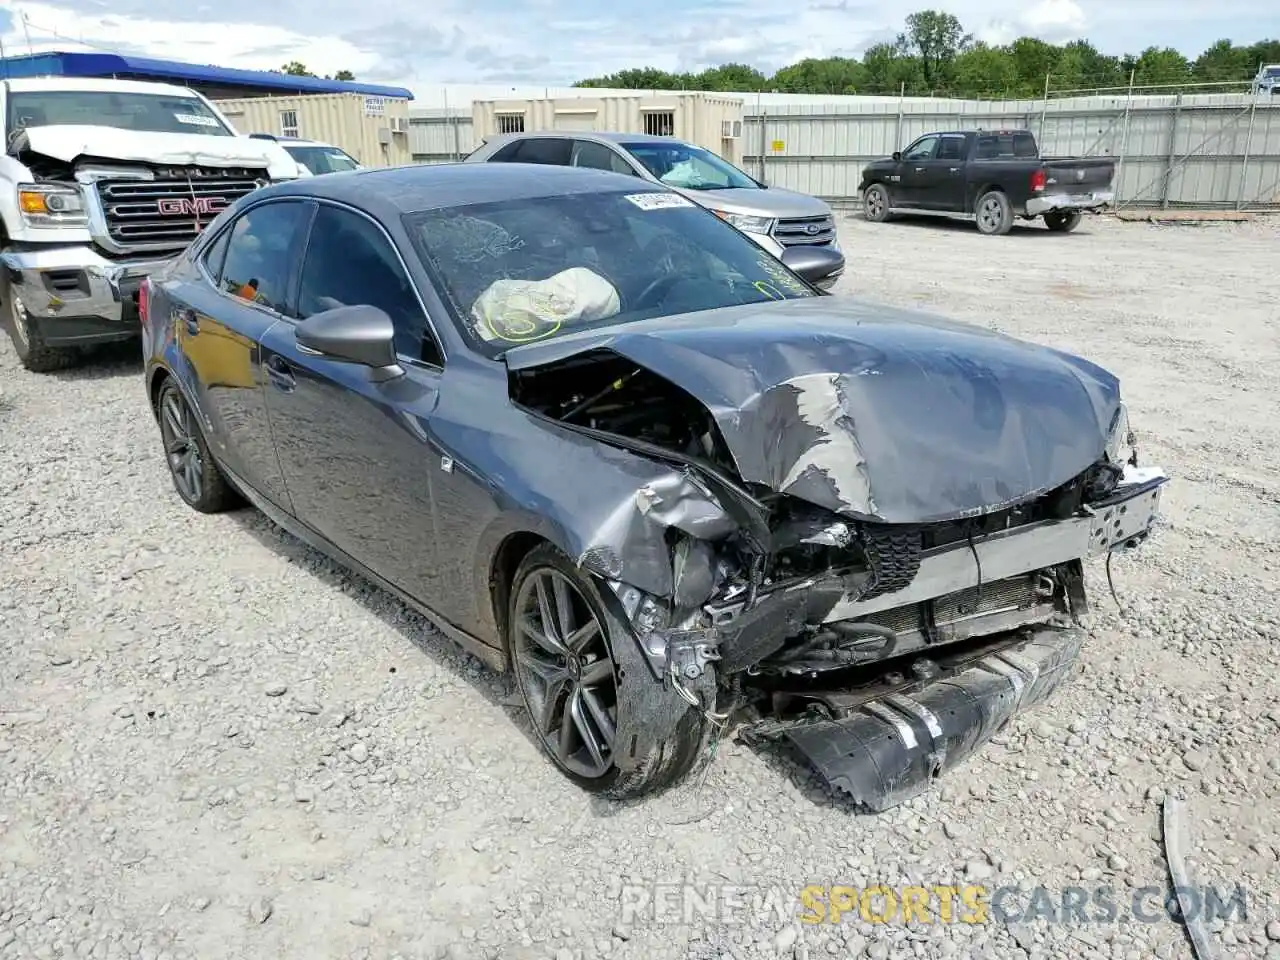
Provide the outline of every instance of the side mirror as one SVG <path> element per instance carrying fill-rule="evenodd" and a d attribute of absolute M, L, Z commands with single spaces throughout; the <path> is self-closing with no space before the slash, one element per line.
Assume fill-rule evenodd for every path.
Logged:
<path fill-rule="evenodd" d="M 902 155 L 901 151 L 895 151 L 892 155 L 892 159 L 896 162 L 900 162 L 902 159 Z"/>
<path fill-rule="evenodd" d="M 782 263 L 803 279 L 823 290 L 829 289 L 844 271 L 845 259 L 842 253 L 829 247 L 808 245 L 797 245 L 784 250 L 781 259 Z"/>
<path fill-rule="evenodd" d="M 394 326 L 390 317 L 382 310 L 370 305 L 361 304 L 338 307 L 315 314 L 296 326 L 295 339 L 300 351 L 372 368 L 375 380 L 391 379 L 404 373 L 398 363 L 394 342 Z"/>

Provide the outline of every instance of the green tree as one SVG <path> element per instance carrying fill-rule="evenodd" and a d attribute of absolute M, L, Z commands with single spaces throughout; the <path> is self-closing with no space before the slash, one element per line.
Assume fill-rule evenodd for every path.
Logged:
<path fill-rule="evenodd" d="M 959 19 L 952 14 L 936 10 L 927 10 L 911 14 L 906 19 L 906 32 L 898 37 L 898 47 L 908 51 L 918 59 L 924 83 L 930 90 L 943 84 L 956 57 L 972 44 L 972 35 L 965 33 Z"/>
<path fill-rule="evenodd" d="M 1151 46 L 1137 54 L 1105 55 L 1085 39 L 1058 46 L 1033 37 L 1020 37 L 1004 47 L 975 42 L 955 16 L 940 10 L 924 10 L 909 15 L 896 42 L 876 44 L 866 50 L 860 60 L 846 57 L 809 58 L 779 69 L 770 77 L 748 64 L 728 63 L 695 73 L 672 73 L 650 67 L 625 69 L 609 75 L 577 81 L 576 87 L 610 87 L 642 90 L 777 91 L 816 94 L 929 94 L 966 97 L 1039 98 L 1047 82 L 1052 90 L 1114 89 L 1128 85 L 1131 73 L 1137 86 L 1154 85 L 1173 91 L 1195 82 L 1229 82 L 1243 84 L 1252 79 L 1260 63 L 1280 63 L 1280 39 L 1267 39 L 1243 46 L 1226 39 L 1217 41 L 1192 61 L 1176 50 Z M 284 72 L 311 75 L 301 63 L 285 64 Z"/>
<path fill-rule="evenodd" d="M 316 76 L 307 69 L 305 65 L 298 61 L 290 61 L 281 67 L 281 72 L 288 75 L 308 77 Z"/>
<path fill-rule="evenodd" d="M 336 71 L 331 78 L 338 81 L 354 81 L 356 78 L 353 72 L 344 69 Z"/>
<path fill-rule="evenodd" d="M 1134 69 L 1134 84 L 1138 86 L 1160 86 L 1179 87 L 1192 81 L 1192 66 L 1181 53 L 1171 48 L 1157 48 L 1153 46 L 1145 49 L 1137 59 Z"/>

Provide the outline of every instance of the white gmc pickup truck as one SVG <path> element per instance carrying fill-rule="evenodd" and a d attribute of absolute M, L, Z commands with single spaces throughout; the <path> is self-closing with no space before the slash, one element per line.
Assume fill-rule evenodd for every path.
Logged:
<path fill-rule="evenodd" d="M 240 197 L 269 182 L 298 177 L 298 165 L 277 143 L 240 136 L 208 99 L 189 89 L 165 84 L 85 78 L 32 78 L 0 81 L 0 114 L 3 118 L 4 149 L 0 156 L 0 315 L 24 367 L 41 373 L 73 365 L 86 346 L 138 336 L 137 291 L 142 279 L 178 253 L 222 210 Z"/>

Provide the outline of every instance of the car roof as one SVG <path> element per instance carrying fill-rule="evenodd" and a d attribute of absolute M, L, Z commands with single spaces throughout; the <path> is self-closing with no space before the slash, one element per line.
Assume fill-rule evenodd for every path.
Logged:
<path fill-rule="evenodd" d="M 490 202 L 515 201 L 545 197 L 614 192 L 629 189 L 633 192 L 672 192 L 665 187 L 626 175 L 588 168 L 518 163 L 461 163 L 419 164 L 388 168 L 369 168 L 283 182 L 256 191 L 252 196 L 311 196 L 347 203 L 389 220 L 405 214 Z"/>
<path fill-rule="evenodd" d="M 195 91 L 187 87 L 167 83 L 103 78 L 47 76 L 41 77 L 14 78 L 6 81 L 10 90 L 17 92 L 106 92 L 146 94 L 191 98 L 196 96 Z"/>
<path fill-rule="evenodd" d="M 486 143 L 505 143 L 517 140 L 535 138 L 579 139 L 583 140 L 616 143 L 668 143 L 688 145 L 687 141 L 675 137 L 638 133 L 631 133 L 608 131 L 576 131 L 548 130 L 546 131 L 530 131 L 496 135 L 486 138 Z"/>

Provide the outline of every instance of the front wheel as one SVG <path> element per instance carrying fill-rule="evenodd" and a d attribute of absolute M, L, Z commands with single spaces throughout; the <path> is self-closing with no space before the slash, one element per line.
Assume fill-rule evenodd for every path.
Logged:
<path fill-rule="evenodd" d="M 13 290 L 10 281 L 6 277 L 0 281 L 0 308 L 3 312 L 4 323 L 19 360 L 27 370 L 38 373 L 52 372 L 73 366 L 80 360 L 80 352 L 74 348 L 56 348 L 45 346 L 40 340 L 38 333 L 34 328 L 24 306 Z"/>
<path fill-rule="evenodd" d="M 1005 235 L 1011 230 L 1013 223 L 1013 211 L 1007 196 L 1002 191 L 992 190 L 985 193 L 979 198 L 976 209 L 976 222 L 978 230 L 985 235 Z"/>
<path fill-rule="evenodd" d="M 564 775 L 584 789 L 616 799 L 641 795 L 675 783 L 692 769 L 699 757 L 707 734 L 707 722 L 699 711 L 687 710 L 672 735 L 632 768 L 624 771 L 615 763 L 620 715 L 619 683 L 624 676 L 614 656 L 615 644 L 636 642 L 610 625 L 616 622 L 608 616 L 594 584 L 559 550 L 545 544 L 531 551 L 520 564 L 512 585 L 507 623 L 509 648 L 516 679 L 541 748 Z M 632 678 L 630 682 L 651 682 L 646 679 Z"/>
<path fill-rule="evenodd" d="M 1078 226 L 1082 218 L 1082 214 L 1078 211 L 1068 211 L 1052 210 L 1044 214 L 1044 220 L 1047 228 L 1052 231 L 1059 232 L 1071 232 Z"/>
<path fill-rule="evenodd" d="M 889 218 L 890 200 L 887 188 L 881 184 L 872 184 L 864 191 L 863 198 L 864 218 L 870 222 L 884 222 Z"/>

